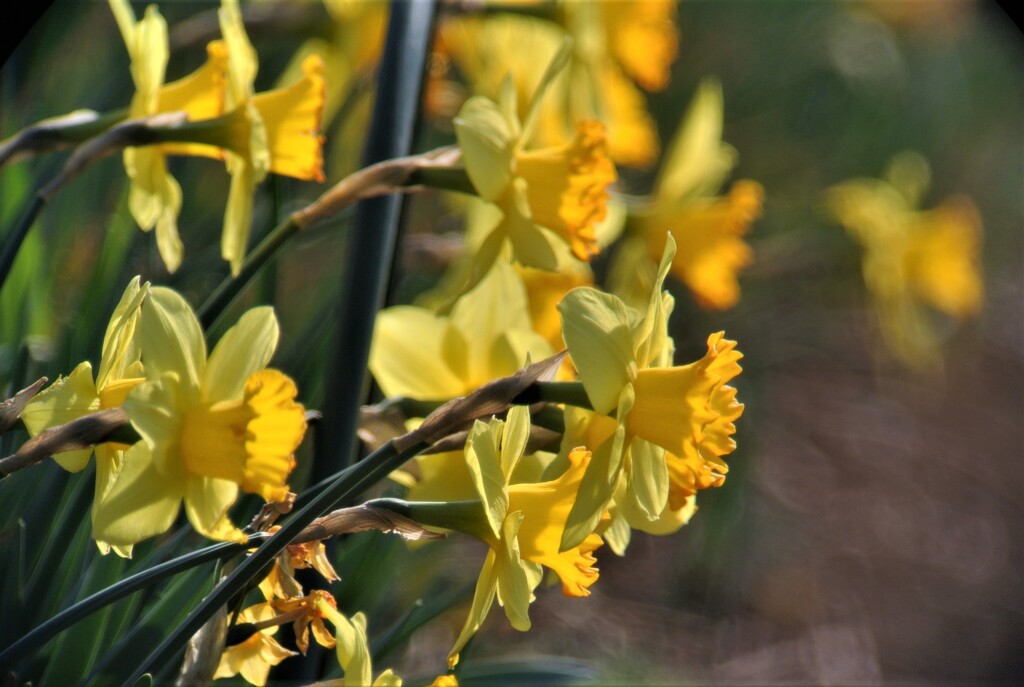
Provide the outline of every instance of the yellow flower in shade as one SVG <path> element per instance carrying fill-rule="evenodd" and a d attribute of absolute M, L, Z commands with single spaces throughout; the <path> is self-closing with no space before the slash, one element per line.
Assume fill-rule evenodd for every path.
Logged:
<path fill-rule="evenodd" d="M 892 351 L 907 364 L 921 369 L 940 364 L 939 346 L 940 336 L 929 308 L 955 320 L 962 320 L 976 313 L 981 307 L 984 291 L 979 262 L 981 231 L 980 216 L 970 199 L 960 196 L 947 199 L 933 210 L 917 210 L 930 181 L 930 171 L 927 161 L 917 153 L 903 152 L 892 159 L 884 179 L 856 179 L 838 185 L 828 190 L 827 201 L 833 215 L 861 245 L 864 251 L 862 267 L 865 283 L 875 302 L 884 339 Z"/>
<path fill-rule="evenodd" d="M 322 609 L 328 607 L 337 609 L 333 595 L 323 590 L 313 590 L 308 596 L 275 600 L 271 602 L 272 607 L 281 614 L 279 618 L 286 622 L 292 622 L 297 647 L 304 656 L 308 652 L 310 629 L 316 642 L 325 648 L 330 649 L 335 647 L 335 639 L 326 628 L 323 621 L 330 617 L 323 613 Z"/>
<path fill-rule="evenodd" d="M 33 399 L 22 412 L 22 419 L 30 435 L 34 436 L 45 429 L 63 424 L 97 411 L 121 406 L 130 390 L 144 381 L 137 330 L 140 306 L 149 291 L 149 283 L 140 286 L 140 277 L 135 277 L 126 288 L 108 324 L 103 343 L 100 366 L 94 383 L 91 364 L 86 361 L 77 366 L 68 377 L 61 378 Z M 53 459 L 67 471 L 76 472 L 83 470 L 94 450 L 97 457 L 94 504 L 101 503 L 120 468 L 127 445 L 108 442 L 87 449 L 56 454 Z M 119 555 L 130 556 L 131 546 L 113 547 Z M 106 553 L 110 547 L 105 541 L 96 540 L 100 550 Z"/>
<path fill-rule="evenodd" d="M 552 80 L 565 67 L 569 51 L 566 44 L 555 56 L 534 95 L 524 120 L 520 121 L 517 111 L 515 88 L 511 79 L 504 80 L 497 102 L 477 95 L 466 101 L 455 121 L 456 133 L 468 175 L 480 197 L 500 208 L 504 217 L 484 241 L 475 258 L 475 273 L 478 279 L 484 275 L 497 257 L 507 238 L 511 244 L 513 256 L 520 263 L 548 270 L 556 269 L 557 258 L 551 242 L 557 238 L 568 245 L 576 259 L 587 260 L 598 252 L 596 225 L 607 215 L 608 187 L 617 179 L 614 166 L 606 154 L 604 125 L 592 120 L 578 122 L 572 141 L 552 147 L 527 151 L 525 146 L 535 125 L 539 102 Z"/>
<path fill-rule="evenodd" d="M 239 614 L 238 624 L 249 623 L 265 625 L 240 643 L 226 647 L 221 658 L 213 679 L 230 677 L 240 674 L 250 684 L 261 686 L 266 684 L 270 669 L 285 659 L 298 654 L 281 646 L 273 637 L 280 625 L 273 622 L 279 613 L 268 603 L 260 603 L 245 609 Z"/>
<path fill-rule="evenodd" d="M 671 146 L 659 176 L 650 208 L 638 214 L 637 223 L 647 244 L 649 256 L 656 260 L 663 252 L 667 233 L 671 232 L 678 245 L 670 272 L 686 285 L 702 307 L 715 310 L 731 308 L 740 300 L 740 290 L 737 274 L 753 261 L 753 252 L 743 238 L 752 224 L 761 214 L 764 193 L 760 183 L 748 180 L 736 181 L 726 195 L 715 196 L 735 162 L 735 150 L 721 142 L 722 116 L 722 94 L 720 84 L 706 79 L 699 88 L 688 114 Z"/>
<path fill-rule="evenodd" d="M 572 290 L 560 304 L 565 341 L 594 410 L 600 414 L 615 413 L 616 427 L 603 429 L 602 445 L 597 450 L 593 468 L 588 474 L 582 493 L 588 495 L 574 507 L 563 545 L 578 541 L 605 508 L 622 478 L 625 482 L 626 507 L 652 521 L 659 519 L 669 504 L 670 484 L 669 454 L 699 466 L 703 460 L 713 472 L 725 473 L 720 457 L 732 451 L 733 422 L 743 410 L 735 401 L 735 391 L 724 385 L 740 372 L 735 342 L 726 340 L 721 332 L 708 338 L 708 353 L 700 361 L 682 366 L 672 366 L 673 344 L 666 330 L 672 306 L 671 296 L 661 294 L 661 286 L 671 264 L 675 245 L 669 238 L 646 313 L 634 313 L 617 297 L 584 287 Z"/>
<path fill-rule="evenodd" d="M 233 275 L 238 273 L 244 260 L 251 226 L 254 188 L 271 172 L 300 179 L 322 182 L 324 178 L 320 127 L 326 90 L 322 59 L 315 55 L 307 57 L 301 66 L 305 77 L 291 86 L 260 94 L 253 94 L 253 85 L 258 68 L 257 56 L 245 32 L 237 0 L 223 0 L 219 13 L 220 25 L 228 51 L 228 63 L 226 105 L 229 123 L 221 144 L 227 151 L 227 166 L 232 178 L 225 216 L 221 255 L 230 263 Z"/>
<path fill-rule="evenodd" d="M 223 43 L 215 42 L 208 45 L 208 62 L 197 71 L 171 84 L 164 84 L 165 70 L 169 54 L 167 24 L 154 4 L 148 7 L 142 20 L 137 21 L 127 0 L 108 0 L 125 42 L 131 62 L 131 71 L 136 90 L 129 109 L 129 117 L 133 118 L 183 110 L 191 121 L 217 117 L 223 112 L 225 71 L 227 67 L 227 55 Z M 210 154 L 201 147 L 187 144 L 168 144 L 157 146 L 133 147 L 124 151 L 124 164 L 130 180 L 129 208 L 138 225 L 146 231 L 156 228 L 157 247 L 168 271 L 174 272 L 181 263 L 183 251 L 177 228 L 177 219 L 182 203 L 181 188 L 168 171 L 165 158 L 167 154 Z"/>
<path fill-rule="evenodd" d="M 446 317 L 416 306 L 399 306 L 385 309 L 378 314 L 369 359 L 369 368 L 386 397 L 408 397 L 424 400 L 444 400 L 464 395 L 490 381 L 516 372 L 528 358 L 538 360 L 549 356 L 555 351 L 532 327 L 526 294 L 522 282 L 510 265 L 498 262 L 478 285 L 460 298 Z M 474 493 L 461 451 L 416 457 L 416 469 L 396 472 L 392 477 L 411 489 L 408 498 L 415 500 L 458 500 L 472 498 Z"/>
<path fill-rule="evenodd" d="M 298 597 L 303 595 L 302 587 L 295 578 L 294 571 L 301 569 L 314 569 L 330 582 L 336 581 L 340 579 L 327 557 L 324 544 L 321 540 L 299 544 L 289 544 L 275 560 L 270 572 L 259 584 L 260 590 L 268 601 Z M 268 531 L 274 533 L 280 528 L 275 526 Z"/>
<path fill-rule="evenodd" d="M 173 523 L 184 499 L 186 513 L 194 528 L 210 538 L 239 540 L 244 537 L 232 524 L 226 513 L 236 499 L 239 488 L 273 502 L 283 500 L 289 491 L 286 481 L 295 463 L 294 454 L 306 429 L 303 407 L 295 402 L 296 385 L 278 370 L 264 369 L 278 342 L 278 323 L 270 307 L 250 309 L 223 337 L 208 358 L 198 319 L 182 297 L 170 289 L 155 287 L 143 303 L 139 333 L 146 369 L 146 381 L 130 391 L 124 405 L 134 427 L 144 439 L 126 451 L 121 472 L 94 515 L 95 538 L 119 545 L 131 544 L 166 531 Z"/>
<path fill-rule="evenodd" d="M 374 680 L 372 676 L 373 669 L 366 630 L 366 616 L 362 613 L 357 613 L 350 619 L 346 617 L 331 604 L 322 599 L 315 601 L 315 609 L 335 627 L 336 655 L 345 675 L 344 680 L 332 681 L 323 684 L 351 687 L 401 687 L 403 681 L 389 669 L 383 672 Z"/>

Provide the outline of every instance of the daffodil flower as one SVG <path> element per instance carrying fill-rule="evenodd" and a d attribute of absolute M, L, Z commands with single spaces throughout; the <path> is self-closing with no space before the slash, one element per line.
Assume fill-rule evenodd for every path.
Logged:
<path fill-rule="evenodd" d="M 223 43 L 213 42 L 208 47 L 208 62 L 193 73 L 171 84 L 164 84 L 165 72 L 169 54 L 167 24 L 154 4 L 148 7 L 142 20 L 137 21 L 127 0 L 108 0 L 129 53 L 132 77 L 136 88 L 129 110 L 129 117 L 135 118 L 167 112 L 184 111 L 190 120 L 200 120 L 219 116 L 224 110 L 224 76 L 227 65 L 227 55 Z M 182 202 L 181 187 L 167 170 L 166 154 L 207 154 L 202 147 L 185 144 L 166 144 L 159 146 L 131 147 L 124 151 L 124 164 L 131 183 L 128 208 L 143 231 L 155 229 L 158 249 L 168 271 L 173 272 L 181 265 L 183 249 L 176 225 Z"/>
<path fill-rule="evenodd" d="M 646 314 L 636 313 L 615 296 L 584 287 L 572 290 L 559 305 L 567 347 L 595 412 L 614 415 L 617 424 L 604 430 L 605 437 L 581 492 L 584 496 L 573 509 L 563 546 L 581 540 L 610 501 L 621 477 L 625 482 L 625 496 L 635 512 L 643 513 L 650 522 L 660 518 L 668 504 L 670 488 L 669 454 L 681 459 L 710 461 L 721 469 L 720 456 L 732 451 L 733 422 L 743 410 L 735 401 L 735 391 L 724 385 L 741 371 L 737 362 L 742 356 L 720 331 L 708 337 L 708 353 L 696 363 L 672 367 L 673 343 L 666 330 L 672 306 L 672 298 L 660 290 L 671 263 L 676 245 L 669 236 Z"/>
<path fill-rule="evenodd" d="M 950 197 L 933 210 L 917 210 L 930 181 L 928 162 L 917 153 L 903 152 L 892 160 L 884 179 L 856 179 L 839 184 L 828 191 L 827 200 L 833 215 L 864 248 L 863 269 L 864 280 L 875 301 L 885 341 L 896 355 L 909 365 L 923 369 L 941 363 L 938 349 L 940 336 L 928 312 L 929 307 L 955 320 L 962 320 L 980 310 L 984 290 L 979 264 L 981 221 L 975 205 L 966 197 Z"/>
<path fill-rule="evenodd" d="M 423 400 L 445 400 L 464 395 L 493 380 L 516 372 L 527 358 L 539 360 L 554 353 L 543 337 L 533 330 L 524 286 L 510 265 L 497 262 L 484 280 L 458 300 L 447 317 L 417 306 L 398 306 L 382 310 L 377 317 L 368 365 L 386 397 L 404 396 Z M 416 500 L 460 500 L 474 497 L 474 491 L 460 450 L 416 457 L 418 477 L 406 470 L 395 473 L 393 477 L 412 490 L 407 497 Z"/>
<path fill-rule="evenodd" d="M 323 77 L 323 60 L 312 54 L 302 64 L 303 78 L 291 86 L 255 95 L 253 85 L 258 69 L 257 55 L 245 32 L 237 0 L 223 0 L 218 15 L 223 36 L 228 49 L 226 108 L 229 122 L 222 146 L 226 149 L 227 166 L 232 178 L 225 217 L 221 248 L 223 257 L 230 262 L 232 274 L 238 273 L 244 260 L 251 226 L 254 189 L 270 172 L 305 180 L 323 181 L 322 137 L 319 132 L 324 103 L 326 87 Z"/>
<path fill-rule="evenodd" d="M 525 146 L 535 125 L 539 103 L 552 80 L 564 68 L 569 56 L 569 45 L 564 45 L 554 58 L 534 95 L 524 120 L 520 121 L 517 111 L 515 88 L 511 79 L 504 80 L 496 102 L 481 96 L 475 96 L 466 101 L 455 120 L 456 135 L 463 155 L 467 174 L 481 198 L 495 204 L 503 213 L 503 218 L 484 241 L 476 256 L 474 272 L 477 280 L 487 273 L 508 238 L 513 256 L 520 263 L 549 270 L 556 269 L 557 259 L 551 242 L 559 239 L 568 245 L 577 259 L 588 260 L 598 251 L 595 226 L 605 217 L 609 186 L 616 180 L 615 169 L 605 150 L 604 126 L 595 120 L 578 122 L 572 142 L 538 150 L 526 150 Z"/>
<path fill-rule="evenodd" d="M 270 307 L 250 309 L 222 338 L 209 357 L 197 317 L 182 297 L 170 289 L 154 287 L 142 305 L 139 335 L 145 357 L 146 381 L 131 390 L 124 404 L 133 426 L 143 438 L 126 452 L 120 474 L 94 514 L 95 538 L 122 546 L 165 532 L 173 523 L 184 499 L 186 513 L 193 526 L 203 535 L 217 539 L 242 540 L 243 536 L 231 523 L 226 511 L 235 501 L 240 488 L 270 501 L 281 501 L 289 491 L 286 482 L 305 429 L 304 408 L 295 402 L 296 385 L 280 371 L 264 369 L 278 340 L 278 323 Z"/>
<path fill-rule="evenodd" d="M 108 324 L 104 338 L 100 365 L 94 382 L 91 364 L 87 361 L 78 365 L 69 376 L 60 379 L 29 402 L 22 414 L 22 419 L 30 435 L 34 436 L 45 429 L 63 424 L 99 410 L 122 406 L 129 391 L 144 381 L 137 331 L 140 305 L 149 293 L 149 283 L 140 286 L 140 277 L 135 277 L 126 288 Z M 56 462 L 71 473 L 85 469 L 94 450 L 97 455 L 94 504 L 101 503 L 121 467 L 126 445 L 107 442 L 88 449 L 60 453 L 53 456 Z M 119 555 L 130 556 L 131 547 L 114 547 Z M 109 549 L 109 544 L 98 539 L 97 544 L 105 554 Z"/>
<path fill-rule="evenodd" d="M 336 655 L 345 675 L 344 680 L 330 682 L 325 684 L 342 685 L 349 687 L 401 687 L 402 680 L 389 669 L 385 671 L 373 680 L 373 669 L 366 631 L 366 616 L 362 613 L 357 613 L 350 619 L 346 617 L 331 604 L 323 600 L 317 600 L 315 609 L 335 627 Z"/>
<path fill-rule="evenodd" d="M 748 180 L 736 181 L 725 196 L 715 195 L 736 162 L 736 150 L 721 141 L 723 103 L 721 87 L 715 80 L 705 80 L 700 86 L 688 113 L 669 149 L 658 178 L 650 208 L 637 213 L 637 225 L 648 248 L 648 255 L 655 259 L 663 253 L 667 234 L 671 232 L 678 244 L 670 272 L 688 287 L 700 306 L 708 309 L 721 310 L 731 308 L 740 300 L 740 290 L 737 274 L 753 261 L 753 252 L 743 237 L 760 214 L 764 196 L 761 184 Z M 635 272 L 635 267 L 625 271 Z"/>
<path fill-rule="evenodd" d="M 241 611 L 238 616 L 238 623 L 243 624 L 248 623 L 266 625 L 241 642 L 225 648 L 216 671 L 213 676 L 214 679 L 230 677 L 240 674 L 249 683 L 260 687 L 266 684 L 271 667 L 277 665 L 287 658 L 298 655 L 280 645 L 272 636 L 277 632 L 279 625 L 272 622 L 278 615 L 278 611 L 269 603 L 261 603 L 249 607 Z"/>
<path fill-rule="evenodd" d="M 529 408 L 514 405 L 506 420 L 476 421 L 466 441 L 465 457 L 479 501 L 451 503 L 407 503 L 408 515 L 422 524 L 455 529 L 476 537 L 488 544 L 489 549 L 479 576 L 469 616 L 449 655 L 449 667 L 456 665 L 461 650 L 483 622 L 496 595 L 514 629 L 525 631 L 530 628 L 529 609 L 534 590 L 542 578 L 542 566 L 552 570 L 561 580 L 563 594 L 574 597 L 585 597 L 598 578 L 593 552 L 602 545 L 602 539 L 592 531 L 574 546 L 560 550 L 565 525 L 591 457 L 590 451 L 580 448 L 569 452 L 567 469 L 558 477 L 547 482 L 510 484 L 514 471 L 524 452 L 530 431 Z"/>

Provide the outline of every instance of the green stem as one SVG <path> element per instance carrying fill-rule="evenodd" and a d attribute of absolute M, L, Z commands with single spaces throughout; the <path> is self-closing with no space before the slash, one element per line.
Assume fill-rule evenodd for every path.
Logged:
<path fill-rule="evenodd" d="M 246 258 L 238 275 L 226 277 L 217 288 L 200 307 L 197 314 L 204 330 L 209 330 L 247 283 L 267 262 L 273 258 L 286 241 L 299 232 L 300 226 L 290 217 L 273 229 Z"/>
<path fill-rule="evenodd" d="M 415 444 L 401 451 L 396 448 L 394 442 L 389 442 L 354 466 L 352 470 L 339 475 L 331 484 L 287 520 L 281 529 L 246 558 L 210 592 L 182 623 L 178 625 L 140 665 L 124 683 L 125 687 L 133 686 L 146 673 L 160 668 L 182 651 L 187 642 L 220 607 L 224 605 L 282 551 L 295 536 L 317 517 L 327 512 L 337 503 L 362 491 L 426 448 L 426 443 Z"/>
<path fill-rule="evenodd" d="M 17 656 L 29 656 L 58 634 L 94 612 L 116 601 L 133 592 L 212 560 L 219 560 L 238 554 L 267 539 L 265 533 L 250 535 L 247 544 L 224 543 L 211 546 L 171 560 L 130 576 L 111 586 L 84 599 L 62 611 L 34 629 L 0 653 L 0 665 L 13 665 L 12 660 Z"/>

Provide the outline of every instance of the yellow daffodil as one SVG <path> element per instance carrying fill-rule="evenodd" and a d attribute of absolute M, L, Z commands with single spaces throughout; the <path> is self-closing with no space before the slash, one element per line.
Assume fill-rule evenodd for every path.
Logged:
<path fill-rule="evenodd" d="M 931 179 L 927 162 L 919 155 L 907 152 L 894 157 L 883 180 L 857 179 L 832 187 L 826 196 L 833 215 L 864 248 L 863 273 L 865 282 L 875 301 L 885 340 L 895 354 L 912 366 L 923 368 L 939 364 L 939 334 L 928 310 L 938 311 L 955 320 L 961 320 L 974 314 L 981 308 L 983 287 L 979 264 L 981 225 L 979 214 L 970 199 L 961 196 L 947 199 L 933 210 L 916 210 Z"/>
<path fill-rule="evenodd" d="M 241 533 L 232 525 L 226 511 L 236 500 L 239 488 L 273 502 L 283 500 L 288 492 L 286 481 L 294 463 L 294 453 L 306 429 L 303 407 L 295 402 L 296 385 L 279 371 L 264 369 L 278 342 L 278 324 L 271 307 L 250 309 L 223 337 L 208 358 L 198 319 L 182 297 L 170 289 L 153 287 L 142 306 L 139 337 L 145 355 L 146 381 L 131 390 L 124 404 L 133 426 L 144 439 L 127 450 L 120 473 L 95 514 L 95 537 L 119 545 L 131 544 L 166 531 L 173 523 L 184 499 L 187 518 L 200 533 L 215 539 L 242 539 Z"/>
<path fill-rule="evenodd" d="M 378 314 L 369 360 L 370 369 L 386 397 L 404 396 L 423 400 L 442 400 L 464 395 L 494 379 L 512 374 L 529 358 L 538 360 L 553 354 L 553 349 L 532 327 L 526 293 L 522 283 L 510 265 L 497 262 L 484 280 L 458 300 L 448 316 L 439 315 L 427 309 L 413 306 L 399 306 L 385 309 Z M 412 489 L 407 497 L 416 500 L 457 500 L 472 498 L 474 493 L 461 451 L 416 457 L 417 470 L 394 473 L 394 478 Z"/>
<path fill-rule="evenodd" d="M 525 150 L 525 145 L 535 124 L 539 103 L 552 80 L 564 67 L 568 59 L 568 46 L 564 45 L 549 66 L 522 121 L 517 113 L 515 88 L 511 79 L 504 80 L 497 102 L 475 95 L 465 103 L 455 121 L 456 133 L 468 176 L 481 198 L 495 204 L 503 213 L 503 218 L 484 241 L 475 259 L 475 274 L 481 278 L 494 262 L 507 238 L 511 244 L 513 257 L 520 263 L 549 270 L 554 270 L 558 262 L 551 242 L 558 239 L 568 245 L 577 259 L 587 260 L 598 251 L 595 226 L 606 216 L 609 186 L 617 179 L 615 169 L 605 150 L 604 126 L 593 120 L 578 122 L 572 142 L 537 150 Z"/>
<path fill-rule="evenodd" d="M 569 454 L 569 467 L 560 477 L 547 482 L 509 485 L 510 477 L 523 453 L 530 427 L 528 408 L 517 406 L 510 410 L 507 421 L 493 419 L 488 423 L 476 422 L 466 443 L 466 459 L 486 515 L 486 527 L 471 533 L 482 538 L 490 547 L 479 577 L 469 616 L 449 655 L 449 667 L 456 665 L 461 650 L 483 622 L 496 596 L 504 607 L 506 615 L 514 628 L 524 632 L 530 628 L 529 605 L 533 599 L 533 591 L 542 578 L 542 565 L 555 572 L 561 580 L 563 594 L 574 597 L 585 597 L 598 578 L 593 552 L 603 544 L 601 538 L 592 532 L 575 546 L 560 551 L 564 528 L 591 456 L 585 449 L 576 449 Z"/>
<path fill-rule="evenodd" d="M 314 55 L 306 58 L 302 66 L 304 77 L 291 86 L 260 94 L 253 94 L 253 85 L 258 68 L 257 56 L 245 32 L 237 0 L 223 0 L 219 13 L 220 26 L 228 51 L 226 107 L 229 124 L 222 146 L 226 149 L 227 166 L 232 179 L 225 216 L 221 255 L 229 261 L 233 275 L 238 273 L 244 260 L 251 226 L 254 189 L 269 172 L 306 180 L 323 181 L 322 137 L 319 132 L 326 90 L 322 59 Z"/>
<path fill-rule="evenodd" d="M 169 54 L 167 24 L 154 4 L 148 7 L 142 20 L 137 21 L 127 0 L 108 0 L 129 53 L 132 77 L 136 88 L 129 110 L 129 117 L 135 118 L 167 112 L 184 111 L 190 120 L 200 120 L 219 116 L 224 110 L 224 77 L 227 64 L 227 53 L 222 43 L 215 42 L 208 45 L 208 62 L 191 75 L 171 84 L 164 84 L 165 70 Z M 183 250 L 177 227 L 177 219 L 182 203 L 182 192 L 177 182 L 168 172 L 165 158 L 167 154 L 205 154 L 202 148 L 183 144 L 168 144 L 160 146 L 131 147 L 124 151 L 124 164 L 130 180 L 129 208 L 138 225 L 146 232 L 155 228 L 158 250 L 168 271 L 174 272 L 181 263 Z"/>
<path fill-rule="evenodd" d="M 563 531 L 591 457 L 590 451 L 580 448 L 568 453 L 565 472 L 546 482 L 511 484 L 512 476 L 523 455 L 530 432 L 530 415 L 527 407 L 515 406 L 508 411 L 507 420 L 476 421 L 466 441 L 464 458 L 477 494 L 476 500 L 456 502 L 406 502 L 404 514 L 425 525 L 458 530 L 483 540 L 489 549 L 479 576 L 470 611 L 465 624 L 449 655 L 449 668 L 456 664 L 461 650 L 483 622 L 496 595 L 514 629 L 525 631 L 530 628 L 529 605 L 546 566 L 561 578 L 563 594 L 583 598 L 598 578 L 593 552 L 602 545 L 602 539 L 591 531 L 577 543 L 562 550 Z"/>
<path fill-rule="evenodd" d="M 278 630 L 279 624 L 272 623 L 279 613 L 268 603 L 260 603 L 245 609 L 238 616 L 238 624 L 250 623 L 265 625 L 243 641 L 225 648 L 216 671 L 213 675 L 214 679 L 230 677 L 240 674 L 250 684 L 261 686 L 266 684 L 270 669 L 285 659 L 298 654 L 283 647 L 272 637 Z"/>
<path fill-rule="evenodd" d="M 672 303 L 670 295 L 661 293 L 661 285 L 671 264 L 675 246 L 669 237 L 646 314 L 635 313 L 617 297 L 584 287 L 572 290 L 559 305 L 566 343 L 595 412 L 602 414 L 615 413 L 616 427 L 604 429 L 602 445 L 582 492 L 588 495 L 574 509 L 563 545 L 577 541 L 589 530 L 612 496 L 622 476 L 631 508 L 651 521 L 659 519 L 669 504 L 670 483 L 669 454 L 697 464 L 710 461 L 710 469 L 724 472 L 719 457 L 733 450 L 733 422 L 743 410 L 735 401 L 735 391 L 724 384 L 741 372 L 737 362 L 742 356 L 721 332 L 708 338 L 708 353 L 699 362 L 672 367 L 673 343 L 666 330 Z"/>
<path fill-rule="evenodd" d="M 373 680 L 373 669 L 366 631 L 366 616 L 362 613 L 357 613 L 349 620 L 332 605 L 323 600 L 317 600 L 315 605 L 320 614 L 335 627 L 336 655 L 345 675 L 344 680 L 331 682 L 326 684 L 343 685 L 347 687 L 401 687 L 403 681 L 389 669 L 385 671 Z"/>
<path fill-rule="evenodd" d="M 638 213 L 637 222 L 651 258 L 656 260 L 663 252 L 666 235 L 671 231 L 678 244 L 671 268 L 672 274 L 686 285 L 701 306 L 708 309 L 720 310 L 733 307 L 741 297 L 737 273 L 753 261 L 753 251 L 743 239 L 753 221 L 760 217 L 763 200 L 763 188 L 756 181 L 738 180 L 724 196 L 715 195 L 735 163 L 735 150 L 721 141 L 722 117 L 722 91 L 717 81 L 705 80 L 701 85 L 686 117 L 669 150 L 657 181 L 651 207 Z"/>
<path fill-rule="evenodd" d="M 137 331 L 140 305 L 149 293 L 149 283 L 140 286 L 140 277 L 135 277 L 126 288 L 107 326 L 98 373 L 94 383 L 91 364 L 87 361 L 77 366 L 68 377 L 61 378 L 33 399 L 22 412 L 22 420 L 32 437 L 50 427 L 61 425 L 93 412 L 121 406 L 130 390 L 144 381 Z M 88 449 L 58 453 L 53 457 L 56 462 L 71 473 L 85 469 L 94 450 L 96 455 L 95 504 L 102 502 L 123 461 L 126 445 L 107 442 Z M 114 547 L 118 554 L 128 556 L 131 550 L 130 546 Z M 110 549 L 106 542 L 97 539 L 98 547 L 105 553 Z"/>

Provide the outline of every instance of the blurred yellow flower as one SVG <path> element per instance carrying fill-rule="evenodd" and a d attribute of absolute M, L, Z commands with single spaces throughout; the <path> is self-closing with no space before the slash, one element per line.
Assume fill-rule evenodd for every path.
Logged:
<path fill-rule="evenodd" d="M 129 391 L 144 381 L 137 331 L 140 305 L 149 293 L 149 282 L 140 286 L 140 277 L 135 277 L 126 288 L 108 324 L 103 342 L 100 366 L 94 383 L 91 364 L 87 361 L 77 366 L 68 377 L 62 377 L 28 403 L 21 417 L 30 435 L 34 436 L 45 429 L 63 424 L 99 410 L 122 406 Z M 101 503 L 120 468 L 127 445 L 106 442 L 87 449 L 54 454 L 54 460 L 69 472 L 79 472 L 85 468 L 94 450 L 97 457 L 94 504 Z M 130 556 L 131 546 L 113 547 L 119 555 Z M 104 554 L 111 548 L 105 541 L 96 540 L 100 549 Z"/>
<path fill-rule="evenodd" d="M 565 27 L 538 18 L 511 14 L 500 14 L 486 17 L 454 16 L 444 18 L 439 27 L 437 54 L 441 62 L 450 58 L 466 78 L 475 94 L 497 99 L 500 82 L 510 73 L 520 105 L 529 101 L 529 96 L 543 79 L 543 67 L 557 52 L 566 32 L 575 40 L 567 71 L 550 85 L 553 94 L 539 107 L 536 143 L 543 146 L 560 145 L 573 136 L 574 121 L 596 119 L 608 125 L 607 150 L 614 163 L 633 166 L 648 166 L 657 159 L 659 145 L 655 122 L 647 111 L 644 96 L 632 81 L 653 92 L 666 86 L 679 41 L 674 21 L 676 4 L 671 0 L 646 0 L 642 2 L 564 2 L 559 9 Z"/>
<path fill-rule="evenodd" d="M 243 641 L 225 648 L 216 671 L 213 676 L 214 679 L 230 677 L 240 674 L 250 684 L 261 686 L 266 684 L 270 669 L 285 659 L 298 654 L 283 647 L 272 637 L 278 630 L 279 624 L 270 624 L 255 632 Z M 268 603 L 260 603 L 245 609 L 238 615 L 238 623 L 265 624 L 278 616 L 278 612 Z"/>
<path fill-rule="evenodd" d="M 930 318 L 929 308 L 961 321 L 979 311 L 984 291 L 979 261 L 982 221 L 971 199 L 961 196 L 948 198 L 933 210 L 916 210 L 930 180 L 930 170 L 926 160 L 916 153 L 904 152 L 892 159 L 884 179 L 855 179 L 832 187 L 827 193 L 827 203 L 833 215 L 863 247 L 863 280 L 875 300 L 884 339 L 895 354 L 909 365 L 920 368 L 932 367 L 940 362 L 938 330 Z"/>
<path fill-rule="evenodd" d="M 743 237 L 761 213 L 764 193 L 760 183 L 748 180 L 736 181 L 725 196 L 714 195 L 734 165 L 736 152 L 721 140 L 722 118 L 722 91 L 717 81 L 705 80 L 700 86 L 688 113 L 668 152 L 657 181 L 651 207 L 638 213 L 637 223 L 647 244 L 650 257 L 656 259 L 663 253 L 666 235 L 671 232 L 676 240 L 677 249 L 671 268 L 672 275 L 687 285 L 701 307 L 718 310 L 734 307 L 741 296 L 737 273 L 753 261 L 753 252 Z"/>
<path fill-rule="evenodd" d="M 124 404 L 133 426 L 143 438 L 126 452 L 120 474 L 95 512 L 95 538 L 119 545 L 131 544 L 163 532 L 173 524 L 183 499 L 188 519 L 199 532 L 211 538 L 241 540 L 245 537 L 232 524 L 226 511 L 235 501 L 240 487 L 269 501 L 283 500 L 288 491 L 286 481 L 306 427 L 303 407 L 295 402 L 296 385 L 280 371 L 264 369 L 277 344 L 278 326 L 271 307 L 252 308 L 225 334 L 209 357 L 197 317 L 182 297 L 170 289 L 154 287 L 143 304 L 138 336 L 145 354 L 146 381 L 131 390 Z"/>
<path fill-rule="evenodd" d="M 128 51 L 136 90 L 129 109 L 129 117 L 134 118 L 183 110 L 191 121 L 218 117 L 223 111 L 227 54 L 222 42 L 214 42 L 208 45 L 208 62 L 192 74 L 171 84 L 164 84 L 165 72 L 169 54 L 167 24 L 154 4 L 147 7 L 143 20 L 137 21 L 127 0 L 108 0 Z M 124 164 L 131 183 L 129 195 L 129 208 L 136 221 L 145 232 L 155 228 L 158 250 L 168 271 L 173 272 L 181 265 L 183 249 L 176 225 L 182 202 L 182 192 L 177 182 L 168 172 L 165 158 L 167 154 L 207 154 L 202 147 L 185 144 L 164 145 L 127 148 L 124 153 Z"/>
<path fill-rule="evenodd" d="M 449 315 L 439 315 L 428 309 L 414 306 L 398 306 L 385 309 L 378 314 L 369 359 L 369 368 L 385 396 L 390 398 L 402 396 L 423 400 L 445 400 L 464 395 L 490 381 L 517 372 L 528 358 L 537 360 L 550 356 L 554 351 L 544 338 L 533 329 L 525 289 L 511 265 L 498 261 L 478 285 L 457 300 Z M 392 477 L 411 489 L 407 497 L 414 500 L 458 500 L 472 497 L 474 493 L 461 451 L 417 456 L 416 469 L 397 471 Z"/>
<path fill-rule="evenodd" d="M 608 188 L 616 179 L 615 169 L 606 152 L 605 130 L 601 123 L 591 120 L 577 123 L 575 134 L 570 142 L 537 150 L 524 150 L 535 125 L 539 103 L 551 82 L 564 67 L 568 58 L 568 46 L 564 45 L 553 59 L 535 92 L 524 119 L 520 120 L 517 110 L 515 87 L 511 79 L 504 80 L 497 102 L 476 95 L 465 102 L 455 121 L 456 134 L 464 159 L 466 171 L 480 197 L 498 206 L 504 217 L 484 241 L 476 256 L 475 275 L 482 277 L 497 257 L 506 239 L 510 241 L 514 258 L 523 264 L 553 271 L 557 266 L 557 258 L 551 242 L 556 237 L 568 245 L 577 259 L 588 260 L 598 252 L 595 226 L 607 215 Z"/>

